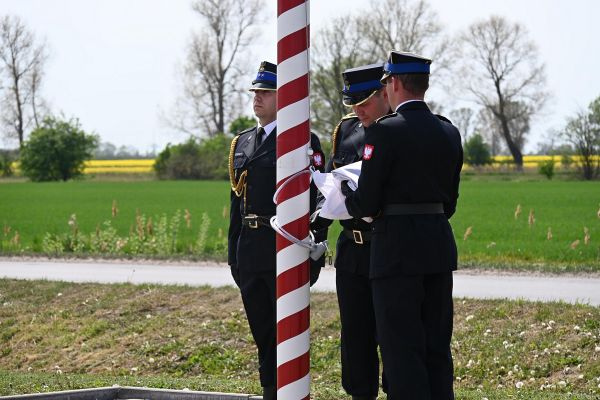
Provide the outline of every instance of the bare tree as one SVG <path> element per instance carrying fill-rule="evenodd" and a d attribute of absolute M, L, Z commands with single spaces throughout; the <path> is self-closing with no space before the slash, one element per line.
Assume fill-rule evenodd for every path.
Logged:
<path fill-rule="evenodd" d="M 366 54 L 385 60 L 390 50 L 409 51 L 432 58 L 432 86 L 445 83 L 444 78 L 449 71 L 455 50 L 449 38 L 445 36 L 443 26 L 439 20 L 438 16 L 426 0 L 371 0 L 370 9 L 360 18 L 357 28 L 362 36 L 361 45 Z"/>
<path fill-rule="evenodd" d="M 531 117 L 543 107 L 546 99 L 544 64 L 538 61 L 538 53 L 535 44 L 529 39 L 526 29 L 518 23 L 512 24 L 502 17 L 493 16 L 486 20 L 471 25 L 461 38 L 465 52 L 462 58 L 465 63 L 460 76 L 461 82 L 477 103 L 489 110 L 499 124 L 503 139 L 518 169 L 522 170 L 523 163 L 522 148 Z M 519 134 L 515 129 L 520 128 L 523 136 L 519 138 Z M 526 120 L 527 130 L 521 125 Z"/>
<path fill-rule="evenodd" d="M 490 110 L 483 108 L 479 110 L 476 120 L 476 126 L 475 131 L 478 132 L 489 146 L 491 155 L 495 156 L 503 153 L 505 150 L 503 143 L 500 125 Z"/>
<path fill-rule="evenodd" d="M 584 111 L 579 111 L 575 117 L 569 119 L 562 135 L 569 143 L 573 145 L 581 160 L 579 165 L 584 179 L 590 180 L 600 175 L 600 97 L 590 104 L 588 112 Z"/>
<path fill-rule="evenodd" d="M 347 15 L 335 18 L 331 21 L 330 25 L 317 32 L 315 42 L 311 47 L 311 66 L 312 72 L 311 76 L 312 128 L 318 133 L 325 135 L 331 133 L 342 116 L 352 111 L 343 105 L 341 91 L 343 87 L 342 72 L 347 69 L 359 66 L 370 62 L 356 44 L 359 43 L 359 34 L 356 28 L 356 18 Z"/>
<path fill-rule="evenodd" d="M 316 33 L 315 42 L 311 47 L 312 57 L 311 93 L 312 97 L 312 118 L 313 126 L 319 133 L 330 132 L 348 109 L 343 106 L 340 92 L 343 85 L 341 74 L 344 69 L 370 63 L 384 62 L 390 50 L 395 49 L 410 51 L 423 54 L 433 58 L 436 66 L 431 80 L 438 79 L 448 68 L 452 50 L 450 43 L 443 35 L 443 28 L 436 15 L 425 0 L 371 0 L 370 5 L 364 10 L 356 10 L 358 15 L 343 15 L 333 19 L 329 26 Z M 430 103 L 439 109 L 440 103 Z"/>
<path fill-rule="evenodd" d="M 450 119 L 452 120 L 453 124 L 457 126 L 461 134 L 464 144 L 466 142 L 473 131 L 475 127 L 475 113 L 473 109 L 468 107 L 463 107 L 450 111 Z"/>
<path fill-rule="evenodd" d="M 177 129 L 197 137 L 214 135 L 220 132 L 225 132 L 225 127 L 239 112 L 247 85 L 247 77 L 251 66 L 253 71 L 262 59 L 249 64 L 245 58 L 252 39 L 257 38 L 257 27 L 261 22 L 260 15 L 264 7 L 264 0 L 196 0 L 191 7 L 202 18 L 203 28 L 201 32 L 193 35 L 189 48 L 183 74 L 183 94 L 175 106 L 175 110 L 168 122 Z"/>
<path fill-rule="evenodd" d="M 43 42 L 37 43 L 33 34 L 17 16 L 5 16 L 0 18 L 0 81 L 4 81 L 0 88 L 3 87 L 0 99 L 0 122 L 6 136 L 17 140 L 22 147 L 27 129 L 33 124 L 37 127 L 43 116 L 39 114 L 45 109 L 43 101 L 38 93 L 42 82 L 44 65 L 47 58 L 46 44 Z"/>

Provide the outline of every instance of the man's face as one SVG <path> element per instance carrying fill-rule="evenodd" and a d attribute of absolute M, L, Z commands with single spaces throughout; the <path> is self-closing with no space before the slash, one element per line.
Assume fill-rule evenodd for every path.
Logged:
<path fill-rule="evenodd" d="M 352 106 L 352 109 L 362 123 L 364 127 L 370 126 L 374 121 L 388 113 L 389 107 L 385 90 L 381 89 L 365 102 L 359 105 Z"/>
<path fill-rule="evenodd" d="M 263 122 L 269 123 L 275 120 L 277 111 L 276 106 L 276 91 L 264 90 L 255 90 L 254 92 L 253 107 L 255 115 Z"/>

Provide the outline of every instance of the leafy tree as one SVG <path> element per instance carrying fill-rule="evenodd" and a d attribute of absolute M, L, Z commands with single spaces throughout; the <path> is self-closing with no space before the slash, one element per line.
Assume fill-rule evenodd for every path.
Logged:
<path fill-rule="evenodd" d="M 31 125 L 39 127 L 41 117 L 45 112 L 46 106 L 39 94 L 40 87 L 42 82 L 44 65 L 47 58 L 46 44 L 42 41 L 38 43 L 32 33 L 18 16 L 6 16 L 0 17 L 0 89 L 4 86 L 4 91 L 0 90 L 0 125 L 6 137 L 17 139 L 20 147 L 23 145 L 26 133 Z"/>
<path fill-rule="evenodd" d="M 576 116 L 569 119 L 563 133 L 563 137 L 575 148 L 576 152 L 580 157 L 580 162 L 577 166 L 581 169 L 582 177 L 587 180 L 595 179 L 600 173 L 600 96 L 589 105 L 587 112 L 579 111 Z"/>
<path fill-rule="evenodd" d="M 98 144 L 99 139 L 96 135 L 86 134 L 81 128 L 77 120 L 64 121 L 51 117 L 47 117 L 42 122 L 41 126 L 32 132 L 29 139 L 25 142 L 21 151 L 21 169 L 24 175 L 28 177 L 33 181 L 50 181 L 61 180 L 65 181 L 80 176 L 83 172 L 84 162 L 92 157 L 94 150 Z"/>
<path fill-rule="evenodd" d="M 154 166 L 157 176 L 161 179 L 226 179 L 228 175 L 228 161 L 229 147 L 231 139 L 222 133 L 215 136 L 199 141 L 192 137 L 182 144 L 172 145 L 169 144 L 163 151 L 159 153 Z"/>
<path fill-rule="evenodd" d="M 231 122 L 229 126 L 229 133 L 233 135 L 257 125 L 256 119 L 253 117 L 242 115 Z"/>
<path fill-rule="evenodd" d="M 493 116 L 496 121 L 503 139 L 518 169 L 522 170 L 523 162 L 522 149 L 525 135 L 529 130 L 529 122 L 532 116 L 542 108 L 546 100 L 544 64 L 538 61 L 538 53 L 535 43 L 529 39 L 525 27 L 517 23 L 512 24 L 503 17 L 493 16 L 488 19 L 471 25 L 461 38 L 465 53 L 461 58 L 465 63 L 459 77 L 469 77 L 469 79 L 461 79 L 461 83 L 477 102 Z"/>
<path fill-rule="evenodd" d="M 475 166 L 480 166 L 488 164 L 491 164 L 492 161 L 488 145 L 484 142 L 483 137 L 479 134 L 475 134 L 464 144 L 464 154 L 466 163 Z"/>

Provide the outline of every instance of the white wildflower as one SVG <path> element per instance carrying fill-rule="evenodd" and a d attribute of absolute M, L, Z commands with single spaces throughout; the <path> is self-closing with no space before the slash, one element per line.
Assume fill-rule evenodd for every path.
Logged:
<path fill-rule="evenodd" d="M 517 389 L 521 389 L 523 387 L 524 383 L 520 381 L 518 381 L 515 385 Z"/>

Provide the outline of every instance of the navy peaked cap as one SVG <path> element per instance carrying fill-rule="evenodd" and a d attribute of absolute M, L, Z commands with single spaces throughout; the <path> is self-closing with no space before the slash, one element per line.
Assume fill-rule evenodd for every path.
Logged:
<path fill-rule="evenodd" d="M 388 59 L 383 68 L 384 72 L 381 78 L 382 82 L 391 75 L 400 74 L 430 74 L 430 65 L 432 60 L 413 53 L 396 51 L 392 50 L 389 55 Z"/>
<path fill-rule="evenodd" d="M 362 103 L 372 96 L 375 92 L 383 87 L 380 81 L 383 71 L 383 63 L 376 63 L 357 67 L 345 70 L 342 74 L 344 82 L 344 87 L 342 91 L 343 97 L 343 103 L 347 106 L 358 105 Z"/>
<path fill-rule="evenodd" d="M 249 91 L 262 90 L 277 90 L 277 66 L 274 64 L 267 61 L 260 62 L 261 63 L 255 80 L 252 81 L 252 85 Z"/>

